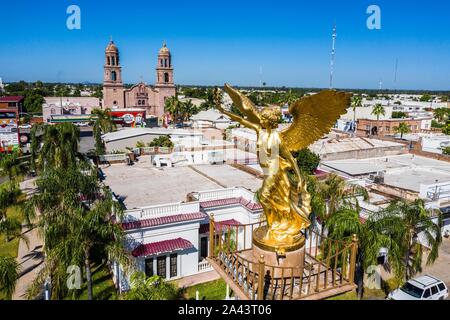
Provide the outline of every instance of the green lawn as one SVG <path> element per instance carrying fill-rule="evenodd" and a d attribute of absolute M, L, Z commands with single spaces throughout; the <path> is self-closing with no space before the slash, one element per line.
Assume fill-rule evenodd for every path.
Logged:
<path fill-rule="evenodd" d="M 107 266 L 103 264 L 98 265 L 92 265 L 93 291 L 93 300 L 116 300 L 118 295 Z M 85 280 L 80 291 L 79 289 L 78 292 L 74 292 L 72 296 L 70 293 L 67 299 L 83 300 L 87 300 L 87 285 Z"/>
<path fill-rule="evenodd" d="M 199 299 L 212 300 L 224 300 L 226 293 L 226 284 L 223 279 L 219 279 L 213 281 L 200 284 L 189 287 L 186 288 L 185 295 L 186 299 L 195 299 L 197 289 L 199 292 Z"/>
<path fill-rule="evenodd" d="M 0 235 L 0 255 L 3 256 L 13 257 L 16 258 L 18 253 L 19 240 L 20 239 L 16 238 L 10 241 L 6 241 L 6 239 L 4 235 Z M 7 209 L 7 217 L 10 218 L 14 218 L 19 220 L 20 221 L 24 220 L 20 211 L 16 206 L 12 206 Z M 5 300 L 3 299 L 8 298 L 3 294 L 5 293 L 0 292 L 0 300 Z"/>
<path fill-rule="evenodd" d="M 386 281 L 381 285 L 384 286 L 384 290 L 380 289 L 372 289 L 364 288 L 364 294 L 362 300 L 381 299 L 385 299 L 389 292 L 399 287 L 398 281 L 393 278 Z M 351 291 L 343 294 L 328 298 L 327 300 L 357 300 L 357 296 L 355 291 Z"/>

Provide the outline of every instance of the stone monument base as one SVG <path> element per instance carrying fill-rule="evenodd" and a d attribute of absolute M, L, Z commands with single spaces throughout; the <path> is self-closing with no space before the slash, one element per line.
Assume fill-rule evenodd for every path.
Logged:
<path fill-rule="evenodd" d="M 236 254 L 251 262 L 256 266 L 259 262 L 262 255 L 263 256 L 265 267 L 265 273 L 269 272 L 268 275 L 273 278 L 280 278 L 300 277 L 303 272 L 305 261 L 305 248 L 303 247 L 293 251 L 287 251 L 284 255 L 280 255 L 275 252 L 262 249 L 255 245 L 254 244 L 252 249 L 243 251 Z M 255 272 L 260 272 L 257 270 L 251 270 Z"/>

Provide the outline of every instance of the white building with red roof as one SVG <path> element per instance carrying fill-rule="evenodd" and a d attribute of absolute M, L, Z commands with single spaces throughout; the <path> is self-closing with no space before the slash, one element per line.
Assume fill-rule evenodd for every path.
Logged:
<path fill-rule="evenodd" d="M 218 229 L 223 224 L 225 233 L 229 227 L 239 226 L 258 222 L 262 214 L 262 206 L 257 203 L 253 192 L 241 187 L 234 187 L 189 193 L 188 197 L 189 201 L 142 207 L 125 211 L 124 219 L 121 223 L 126 235 L 126 247 L 135 259 L 138 270 L 144 272 L 149 276 L 157 274 L 167 279 L 173 280 L 203 272 L 213 270 L 205 258 L 209 255 L 209 218 L 213 215 Z M 127 290 L 129 286 L 129 275 L 125 275 L 120 266 L 116 263 L 113 269 L 115 283 L 120 283 L 121 290 Z M 239 238 L 246 238 L 247 243 L 251 241 L 251 233 L 244 234 L 243 229 L 237 229 Z"/>

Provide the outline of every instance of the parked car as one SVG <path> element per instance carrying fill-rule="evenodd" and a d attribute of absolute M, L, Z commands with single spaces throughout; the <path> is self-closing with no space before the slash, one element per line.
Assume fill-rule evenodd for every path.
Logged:
<path fill-rule="evenodd" d="M 24 129 L 29 129 L 33 126 L 29 124 L 22 124 L 24 125 L 19 125 L 19 128 Z"/>
<path fill-rule="evenodd" d="M 447 299 L 449 294 L 448 289 L 444 282 L 433 276 L 429 275 L 425 275 L 410 280 L 405 283 L 402 287 L 393 291 L 388 295 L 387 299 L 392 300 L 442 300 Z"/>

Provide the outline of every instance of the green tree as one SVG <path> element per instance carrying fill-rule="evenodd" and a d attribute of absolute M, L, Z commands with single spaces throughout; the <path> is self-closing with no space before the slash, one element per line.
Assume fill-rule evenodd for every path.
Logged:
<path fill-rule="evenodd" d="M 14 151 L 10 153 L 5 153 L 0 155 L 0 168 L 3 174 L 7 174 L 9 181 L 14 182 L 19 182 L 28 169 L 28 167 L 25 161 L 21 159 L 18 151 Z"/>
<path fill-rule="evenodd" d="M 73 164 L 75 164 L 80 157 L 78 152 L 79 136 L 79 129 L 71 123 L 64 123 L 60 124 L 43 127 L 42 145 L 39 151 L 39 161 L 44 169 L 49 167 L 60 168 L 66 168 Z M 35 150 L 31 152 L 38 152 Z"/>
<path fill-rule="evenodd" d="M 376 228 L 377 222 L 370 218 L 363 223 L 360 218 L 359 213 L 359 207 L 352 205 L 345 205 L 332 215 L 326 223 L 326 226 L 329 231 L 328 235 L 329 239 L 336 240 L 346 240 L 351 239 L 352 235 L 356 235 L 358 240 L 358 249 L 356 262 L 358 268 L 361 272 L 355 274 L 355 280 L 357 284 L 357 289 L 358 297 L 362 298 L 364 290 L 363 285 L 363 277 L 361 276 L 369 266 L 378 264 L 377 260 L 381 248 L 391 248 L 388 252 L 388 257 L 389 261 L 394 261 L 393 266 L 394 270 L 399 270 L 400 266 L 396 263 L 401 258 L 401 254 L 396 246 L 391 246 L 391 239 Z"/>
<path fill-rule="evenodd" d="M 179 101 L 177 96 L 173 96 L 168 98 L 167 97 L 165 104 L 165 111 L 169 113 L 174 122 L 176 123 L 180 120 L 182 103 Z"/>
<path fill-rule="evenodd" d="M 433 110 L 434 116 L 435 119 L 440 123 L 444 123 L 448 118 L 450 113 L 450 109 L 448 108 L 437 108 Z"/>
<path fill-rule="evenodd" d="M 108 108 L 104 109 L 96 108 L 92 110 L 91 115 L 91 119 L 94 123 L 93 125 L 94 127 L 98 127 L 101 131 L 103 133 L 108 133 L 116 130 L 116 125 L 114 121 L 111 113 L 111 109 Z"/>
<path fill-rule="evenodd" d="M 181 103 L 181 112 L 183 121 L 185 121 L 189 120 L 190 117 L 195 114 L 198 113 L 198 109 L 197 108 L 192 102 L 190 99 L 183 103 Z"/>
<path fill-rule="evenodd" d="M 425 94 L 421 96 L 420 99 L 421 102 L 427 102 L 431 101 L 432 98 L 430 94 Z"/>
<path fill-rule="evenodd" d="M 149 147 L 162 147 L 173 148 L 174 144 L 173 143 L 168 136 L 161 136 L 157 138 L 156 138 L 149 143 Z"/>
<path fill-rule="evenodd" d="M 405 112 L 399 111 L 393 111 L 392 114 L 392 118 L 394 119 L 403 118 L 407 118 L 407 114 Z"/>
<path fill-rule="evenodd" d="M 156 275 L 150 277 L 146 277 L 144 273 L 140 272 L 136 272 L 131 275 L 131 289 L 123 295 L 123 300 L 176 300 L 182 298 L 182 293 L 181 289 L 177 288 L 175 284 L 167 282 L 161 277 Z"/>
<path fill-rule="evenodd" d="M 136 148 L 141 148 L 145 147 L 145 143 L 142 141 L 137 141 L 136 144 Z"/>
<path fill-rule="evenodd" d="M 33 91 L 30 91 L 26 93 L 25 98 L 23 105 L 26 112 L 31 113 L 41 113 L 42 111 L 42 105 L 43 105 L 45 101 L 42 95 L 38 93 Z"/>
<path fill-rule="evenodd" d="M 15 258 L 11 257 L 0 256 L 0 292 L 5 293 L 7 297 L 10 297 L 13 293 L 15 289 L 16 284 L 19 277 L 20 267 Z"/>
<path fill-rule="evenodd" d="M 98 99 L 103 99 L 103 90 L 101 86 L 96 86 L 94 89 L 93 93 L 90 95 L 93 97 L 100 98 Z"/>
<path fill-rule="evenodd" d="M 385 108 L 379 103 L 374 106 L 371 114 L 376 116 L 378 121 L 381 115 L 384 116 L 385 114 Z"/>
<path fill-rule="evenodd" d="M 108 108 L 104 110 L 98 108 L 94 108 L 91 113 L 91 122 L 93 122 L 93 133 L 95 141 L 95 154 L 97 159 L 96 163 L 98 163 L 98 157 L 106 152 L 105 146 L 101 137 L 102 133 L 106 133 L 114 131 L 116 129 L 116 125 L 113 119 L 111 114 L 111 110 Z"/>
<path fill-rule="evenodd" d="M 442 153 L 445 155 L 450 155 L 450 146 L 446 146 L 448 147 L 444 147 L 442 150 Z"/>
<path fill-rule="evenodd" d="M 442 128 L 441 131 L 442 129 L 442 133 L 444 133 L 446 135 L 450 135 L 450 120 L 447 120 L 445 124 Z"/>
<path fill-rule="evenodd" d="M 389 262 L 393 267 L 397 278 L 401 280 L 405 279 L 409 279 L 422 270 L 423 253 L 424 251 L 423 246 L 419 241 L 419 235 L 429 248 L 426 263 L 428 265 L 434 262 L 438 257 L 439 246 L 442 242 L 441 230 L 442 222 L 442 213 L 438 210 L 426 209 L 423 200 L 419 199 L 412 202 L 404 200 L 398 200 L 394 201 L 384 210 L 373 214 L 373 218 L 374 222 L 373 230 L 390 238 L 390 243 L 386 248 L 396 253 L 389 257 Z"/>
<path fill-rule="evenodd" d="M 356 112 L 357 108 L 362 106 L 362 97 L 359 95 L 352 97 L 351 105 L 353 112 L 353 122 L 356 126 Z"/>
<path fill-rule="evenodd" d="M 295 152 L 292 153 L 294 158 L 296 159 L 300 170 L 304 173 L 307 174 L 314 174 L 314 172 L 317 168 L 319 164 L 320 160 L 320 156 L 312 152 L 307 148 L 306 148 L 299 151 Z"/>
<path fill-rule="evenodd" d="M 345 179 L 333 173 L 330 173 L 325 180 L 319 180 L 313 176 L 308 177 L 308 191 L 311 196 L 311 203 L 313 219 L 311 220 L 318 218 L 322 225 L 322 233 L 325 231 L 326 223 L 341 207 L 352 206 L 359 208 L 357 197 L 362 196 L 364 200 L 368 200 L 368 193 L 365 188 L 356 184 L 347 185 Z"/>
<path fill-rule="evenodd" d="M 106 188 L 102 188 L 97 179 L 96 170 L 86 163 L 81 162 L 62 169 L 49 168 L 40 175 L 37 181 L 38 191 L 30 200 L 35 207 L 40 213 L 38 225 L 45 241 L 44 251 L 47 259 L 33 283 L 28 295 L 31 299 L 39 292 L 46 279 L 50 278 L 53 298 L 59 299 L 67 296 L 67 288 L 65 284 L 67 279 L 67 267 L 71 265 L 84 266 L 85 275 L 87 282 L 88 298 L 92 300 L 92 278 L 90 268 L 94 258 L 99 259 L 112 259 L 126 266 L 130 264 L 130 260 L 123 246 L 124 236 L 120 224 L 114 222 L 121 219 L 122 213 L 120 205 L 112 199 L 112 193 Z"/>
<path fill-rule="evenodd" d="M 397 133 L 400 133 L 400 138 L 403 139 L 403 135 L 408 133 L 411 132 L 411 131 L 407 123 L 405 122 L 401 122 L 398 127 L 394 127 L 394 131 Z"/>

